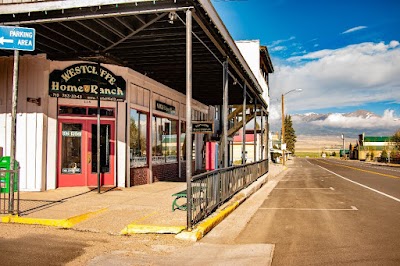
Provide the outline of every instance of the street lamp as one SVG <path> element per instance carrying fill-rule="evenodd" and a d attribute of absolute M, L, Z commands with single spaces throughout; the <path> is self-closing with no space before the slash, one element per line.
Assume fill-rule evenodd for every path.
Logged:
<path fill-rule="evenodd" d="M 343 141 L 343 149 L 342 147 L 343 151 L 343 159 L 345 159 L 345 139 L 344 134 L 341 134 L 341 137 Z"/>
<path fill-rule="evenodd" d="M 285 152 L 286 148 L 284 149 L 282 148 L 285 143 L 285 133 L 284 118 L 285 120 L 284 111 L 284 96 L 292 92 L 298 91 L 299 92 L 303 90 L 300 88 L 296 89 L 294 89 L 287 91 L 288 92 L 282 94 L 282 128 L 281 145 L 283 160 L 283 167 L 285 164 Z"/>

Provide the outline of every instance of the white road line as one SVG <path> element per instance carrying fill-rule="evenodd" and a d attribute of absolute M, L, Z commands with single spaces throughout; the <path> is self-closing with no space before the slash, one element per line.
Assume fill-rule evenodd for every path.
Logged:
<path fill-rule="evenodd" d="M 397 198 L 393 196 L 389 195 L 385 193 L 372 188 L 362 184 L 354 181 L 345 177 L 342 176 L 319 165 L 317 165 L 321 168 L 339 177 L 352 183 L 356 184 L 360 186 L 368 189 L 382 195 L 394 200 L 398 202 L 400 202 L 400 199 Z"/>
<path fill-rule="evenodd" d="M 310 165 L 314 165 L 307 159 L 306 160 Z"/>
<path fill-rule="evenodd" d="M 288 210 L 305 211 L 358 211 L 358 210 L 355 206 L 351 206 L 351 208 L 349 209 L 337 209 L 319 208 L 258 208 L 261 210 Z"/>
<path fill-rule="evenodd" d="M 288 190 L 292 189 L 299 190 L 334 190 L 331 187 L 329 188 L 276 188 L 274 189 L 281 190 Z"/>
<path fill-rule="evenodd" d="M 304 179 L 299 180 L 301 179 L 297 180 L 281 180 L 278 182 L 303 182 L 306 180 Z"/>

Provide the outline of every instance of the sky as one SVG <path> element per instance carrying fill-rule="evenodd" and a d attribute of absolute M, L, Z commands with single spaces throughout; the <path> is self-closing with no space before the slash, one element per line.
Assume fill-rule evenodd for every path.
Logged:
<path fill-rule="evenodd" d="M 280 95 L 288 91 L 301 88 L 302 92 L 292 92 L 285 96 L 285 112 L 290 114 L 321 113 L 347 113 L 362 109 L 373 112 L 382 117 L 382 123 L 375 122 L 377 126 L 384 125 L 392 130 L 400 128 L 400 0 L 248 0 L 212 0 L 213 4 L 232 36 L 234 40 L 260 40 L 261 45 L 267 45 L 275 71 L 270 76 L 270 119 L 280 119 Z M 349 124 L 342 116 L 335 127 Z M 338 115 L 326 122 L 331 123 Z M 360 125 L 367 121 L 359 120 Z"/>

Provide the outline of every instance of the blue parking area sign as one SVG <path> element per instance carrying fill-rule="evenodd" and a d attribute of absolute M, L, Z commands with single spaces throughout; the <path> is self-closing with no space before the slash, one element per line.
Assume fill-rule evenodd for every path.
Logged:
<path fill-rule="evenodd" d="M 0 49 L 16 50 L 27 51 L 35 51 L 35 29 L 31 28 L 19 27 L 4 26 L 0 26 Z"/>

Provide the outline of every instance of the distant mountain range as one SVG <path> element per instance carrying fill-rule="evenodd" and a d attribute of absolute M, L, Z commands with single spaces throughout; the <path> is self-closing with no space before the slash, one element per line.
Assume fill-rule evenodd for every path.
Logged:
<path fill-rule="evenodd" d="M 380 116 L 372 112 L 365 110 L 358 110 L 350 113 L 335 113 L 319 114 L 315 113 L 297 114 L 291 114 L 293 125 L 297 135 L 336 136 L 344 134 L 348 137 L 356 138 L 360 134 L 365 133 L 368 135 L 377 135 L 381 136 L 388 135 L 393 135 L 398 124 L 394 122 L 393 118 L 390 114 L 388 115 Z M 270 123 L 272 131 L 281 131 L 281 120 L 272 120 Z"/>
<path fill-rule="evenodd" d="M 357 117 L 365 119 L 368 119 L 372 117 L 379 117 L 379 116 L 372 112 L 371 112 L 364 110 L 359 110 L 349 113 L 335 113 L 319 114 L 315 113 L 297 114 L 292 115 L 292 119 L 294 120 L 298 120 L 299 119 L 303 122 L 321 121 L 326 120 L 329 116 L 334 115 L 341 115 L 344 117 Z"/>

